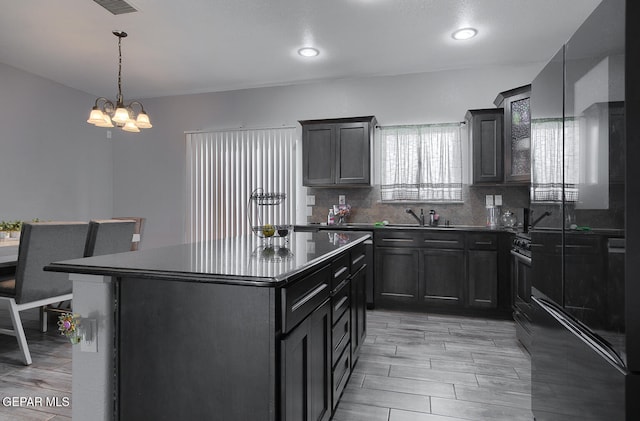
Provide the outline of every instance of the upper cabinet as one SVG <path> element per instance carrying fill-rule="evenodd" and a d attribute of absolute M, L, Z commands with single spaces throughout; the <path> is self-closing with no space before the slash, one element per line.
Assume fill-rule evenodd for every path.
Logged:
<path fill-rule="evenodd" d="M 530 109 L 531 85 L 524 86 L 500 93 L 494 101 L 495 105 L 504 109 L 504 181 L 507 183 L 527 183 L 530 181 L 531 165 L 531 132 Z"/>
<path fill-rule="evenodd" d="M 470 138 L 473 184 L 492 183 L 501 183 L 503 179 L 503 110 L 501 109 L 487 109 L 469 110 L 466 115 L 466 121 Z"/>
<path fill-rule="evenodd" d="M 371 158 L 373 139 L 376 120 L 374 116 L 362 117 L 300 121 L 302 128 L 303 176 L 303 185 L 310 187 L 351 186 L 371 186 Z"/>

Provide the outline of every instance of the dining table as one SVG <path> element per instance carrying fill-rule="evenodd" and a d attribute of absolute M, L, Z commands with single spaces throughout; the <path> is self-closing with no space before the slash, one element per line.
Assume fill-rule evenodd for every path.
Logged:
<path fill-rule="evenodd" d="M 17 264 L 19 243 L 20 243 L 19 238 L 5 238 L 0 240 L 0 274 L 4 274 L 13 270 L 14 272 Z"/>

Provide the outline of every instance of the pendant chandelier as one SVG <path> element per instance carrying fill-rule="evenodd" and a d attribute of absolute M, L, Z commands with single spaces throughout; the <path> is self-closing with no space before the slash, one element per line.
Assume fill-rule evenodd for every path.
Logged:
<path fill-rule="evenodd" d="M 120 127 L 122 130 L 130 132 L 140 132 L 140 129 L 152 128 L 150 120 L 144 109 L 143 105 L 138 101 L 133 101 L 125 105 L 123 100 L 121 84 L 122 57 L 121 48 L 121 42 L 123 38 L 127 37 L 127 33 L 122 31 L 114 31 L 112 32 L 118 39 L 118 50 L 119 54 L 118 69 L 118 92 L 116 104 L 106 98 L 102 97 L 97 98 L 94 106 L 91 111 L 90 116 L 87 122 L 93 124 L 98 127 Z M 139 112 L 135 110 L 134 107 L 139 108 Z"/>

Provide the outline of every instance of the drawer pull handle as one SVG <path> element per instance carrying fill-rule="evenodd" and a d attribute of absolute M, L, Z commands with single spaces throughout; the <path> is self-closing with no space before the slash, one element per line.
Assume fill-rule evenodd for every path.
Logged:
<path fill-rule="evenodd" d="M 430 243 L 435 244 L 456 244 L 460 243 L 456 240 L 441 240 L 431 239 L 427 239 L 423 241 L 428 244 Z"/>
<path fill-rule="evenodd" d="M 383 238 L 383 241 L 386 242 L 413 242 L 413 239 L 409 239 L 393 238 Z"/>
<path fill-rule="evenodd" d="M 475 245 L 491 245 L 494 243 L 491 241 L 477 241 L 476 240 Z"/>
<path fill-rule="evenodd" d="M 362 255 L 359 256 L 359 257 L 352 261 L 352 265 L 355 265 L 366 257 L 365 256 L 364 254 Z"/>
<path fill-rule="evenodd" d="M 325 282 L 317 287 L 309 293 L 293 304 L 292 308 L 292 312 L 296 311 L 297 310 L 302 306 L 304 305 L 316 296 L 321 292 L 329 286 Z"/>
<path fill-rule="evenodd" d="M 348 270 L 348 268 L 347 267 L 343 267 L 334 273 L 334 278 L 337 278 L 341 276 L 344 272 Z"/>
<path fill-rule="evenodd" d="M 341 308 L 348 299 L 347 295 L 346 297 L 345 295 L 335 306 L 335 311 L 336 311 Z"/>

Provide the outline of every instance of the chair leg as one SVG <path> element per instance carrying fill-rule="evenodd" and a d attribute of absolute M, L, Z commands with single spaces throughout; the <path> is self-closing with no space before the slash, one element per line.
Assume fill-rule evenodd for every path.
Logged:
<path fill-rule="evenodd" d="M 25 365 L 31 365 L 32 361 L 27 343 L 26 338 L 17 306 L 14 299 L 11 299 L 9 303 L 9 309 L 15 333 L 16 339 L 17 337 L 19 347 L 23 356 L 23 360 Z"/>
<path fill-rule="evenodd" d="M 48 329 L 48 311 L 47 306 L 44 306 L 40 307 L 40 323 L 41 329 L 40 329 L 42 333 L 46 333 Z"/>

